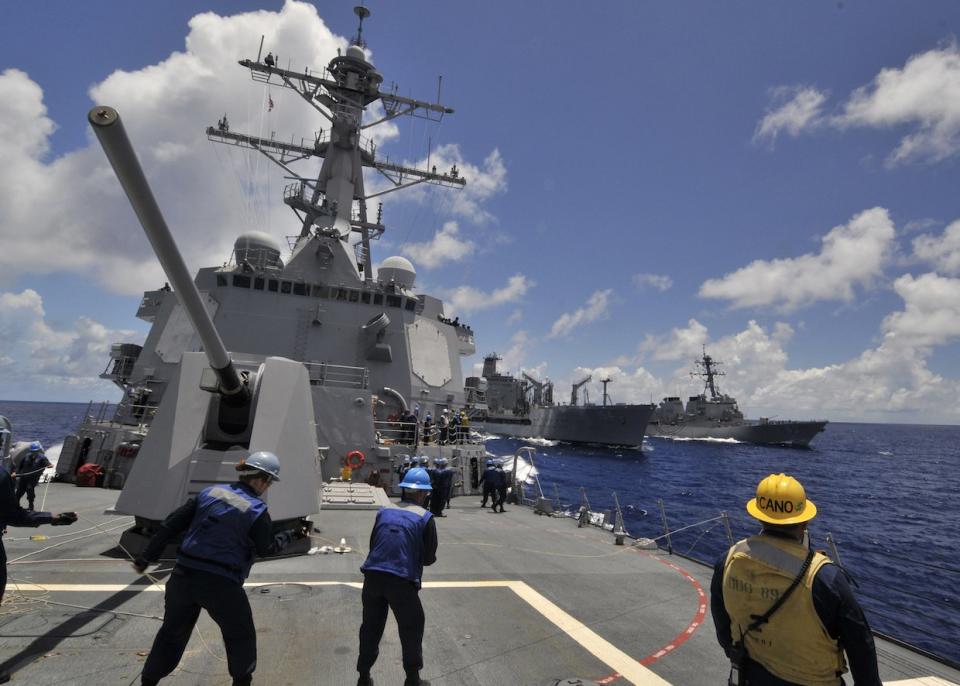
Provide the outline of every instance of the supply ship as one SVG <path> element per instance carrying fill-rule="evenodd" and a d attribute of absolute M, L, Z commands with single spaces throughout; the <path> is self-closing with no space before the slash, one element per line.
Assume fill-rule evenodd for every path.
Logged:
<path fill-rule="evenodd" d="M 380 366 L 409 357 L 413 396 L 455 405 L 460 397 L 445 361 L 457 359 L 464 334 L 435 327 L 436 302 L 410 294 L 407 265 L 395 262 L 377 279 L 362 277 L 344 243 L 350 221 L 339 211 L 320 212 L 323 181 L 291 195 L 307 220 L 293 257 L 281 268 L 272 246 L 244 240 L 231 268 L 202 270 L 195 281 L 187 274 L 114 109 L 99 105 L 88 116 L 173 285 L 144 304 L 157 323 L 137 359 L 119 365 L 130 389 L 155 388 L 139 417 L 134 402 L 100 425 L 122 424 L 141 437 L 119 492 L 58 482 L 42 485 L 45 509 L 80 513 L 76 527 L 27 537 L 15 528 L 6 540 L 10 580 L 0 617 L 0 671 L 17 684 L 135 685 L 161 619 L 169 562 L 145 577 L 130 570 L 131 527 L 148 534 L 152 523 L 204 484 L 228 480 L 236 462 L 252 450 L 270 449 L 282 456 L 281 479 L 266 496 L 271 513 L 281 527 L 296 519 L 310 527 L 301 555 L 256 563 L 246 585 L 258 630 L 258 666 L 254 683 L 297 686 L 313 684 L 340 686 L 356 683 L 356 638 L 361 618 L 360 571 L 376 510 L 398 495 L 386 469 L 404 452 L 439 450 L 463 473 L 448 517 L 438 522 L 438 563 L 427 569 L 421 595 L 427 619 L 422 676 L 437 686 L 572 686 L 576 685 L 711 686 L 725 679 L 730 666 L 717 644 L 707 606 L 710 568 L 628 536 L 620 517 L 586 512 L 579 524 L 533 486 L 515 480 L 505 515 L 482 509 L 470 465 L 481 445 L 407 445 L 372 425 L 382 408 L 372 397 L 399 404 L 407 395 L 385 386 Z M 888 686 L 957 686 L 960 670 L 908 646 L 878 638 L 881 675 Z M 194 686 L 231 683 L 217 628 L 203 613 L 178 669 L 163 683 Z M 315 74 L 301 96 L 370 97 L 376 80 L 358 34 L 349 51 L 329 64 L 334 80 Z M 239 327 L 254 328 L 232 297 L 238 295 L 256 318 L 262 296 L 282 314 L 284 297 L 300 304 L 287 357 L 279 357 L 252 333 L 240 339 Z M 372 484 L 324 478 L 321 439 L 350 448 L 362 427 L 372 459 L 361 472 Z M 311 361 L 314 317 L 322 333 L 366 365 L 357 371 Z M 372 674 L 377 685 L 401 682 L 400 644 L 391 622 Z M 418 364 L 419 326 L 447 347 L 437 369 Z M 298 85 L 301 73 L 285 72 L 259 58 L 241 62 L 253 75 Z M 157 348 L 170 321 L 182 321 L 179 360 L 164 361 Z M 347 280 L 342 290 L 311 269 L 315 258 Z M 114 445 L 91 434 L 86 459 L 100 459 Z M 64 445 L 62 476 L 75 469 L 78 459 Z M 238 145 L 270 146 L 262 139 L 226 137 Z M 351 307 L 363 312 L 370 329 L 358 328 Z M 348 160 L 372 160 L 344 143 Z M 356 193 L 341 185 L 340 208 Z M 352 413 L 357 417 L 342 431 L 334 424 Z M 164 383 L 147 383 L 164 369 Z M 361 27 L 370 10 L 358 7 Z M 356 82 L 357 72 L 367 74 L 366 86 Z"/>
<path fill-rule="evenodd" d="M 488 433 L 521 438 L 538 438 L 575 443 L 586 443 L 615 446 L 641 446 L 647 424 L 654 410 L 654 405 L 636 404 L 612 404 L 607 393 L 608 378 L 603 380 L 603 402 L 599 405 L 579 401 L 579 390 L 593 378 L 589 376 L 572 385 L 569 406 L 554 403 L 552 382 L 538 380 L 525 373 L 519 378 L 498 372 L 497 365 L 501 358 L 495 353 L 485 356 L 482 377 L 467 378 L 468 400 L 471 406 L 471 424 L 477 428 Z"/>
<path fill-rule="evenodd" d="M 758 420 L 747 420 L 739 409 L 736 399 L 719 391 L 715 377 L 725 375 L 718 368 L 718 363 L 704 349 L 701 359 L 695 362 L 697 370 L 691 374 L 705 379 L 703 393 L 689 398 L 685 409 L 680 397 L 666 397 L 657 407 L 647 428 L 648 436 L 681 439 L 708 439 L 731 440 L 740 442 L 798 447 L 807 447 L 816 435 L 823 431 L 828 422 L 824 420 L 799 421 L 762 418 Z"/>

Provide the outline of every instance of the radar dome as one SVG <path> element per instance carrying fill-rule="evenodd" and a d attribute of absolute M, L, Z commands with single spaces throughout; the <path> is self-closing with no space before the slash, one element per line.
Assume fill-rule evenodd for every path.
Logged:
<path fill-rule="evenodd" d="M 247 264 L 258 269 L 283 267 L 279 242 L 269 234 L 259 231 L 252 231 L 241 234 L 234 243 L 234 258 L 237 265 Z"/>
<path fill-rule="evenodd" d="M 388 283 L 393 282 L 404 288 L 411 288 L 414 284 L 416 275 L 416 271 L 412 263 L 407 259 L 401 256 L 391 256 L 384 260 L 378 269 L 377 276 L 378 281 L 382 283 Z"/>
<path fill-rule="evenodd" d="M 360 60 L 365 61 L 366 56 L 363 50 L 360 46 L 356 45 L 350 45 L 346 51 L 346 56 L 351 58 Z"/>

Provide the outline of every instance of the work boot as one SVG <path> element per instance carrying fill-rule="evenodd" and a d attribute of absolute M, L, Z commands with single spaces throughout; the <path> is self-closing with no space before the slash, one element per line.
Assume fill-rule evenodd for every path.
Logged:
<path fill-rule="evenodd" d="M 406 678 L 404 682 L 404 686 L 430 686 L 430 682 L 420 679 L 419 674 L 419 670 L 415 672 L 406 672 Z"/>
<path fill-rule="evenodd" d="M 142 675 L 141 680 L 141 686 L 158 686 L 159 682 L 158 680 L 149 678 Z"/>
<path fill-rule="evenodd" d="M 358 679 L 357 686 L 374 686 L 374 682 L 372 678 L 369 673 L 365 675 L 361 674 Z"/>

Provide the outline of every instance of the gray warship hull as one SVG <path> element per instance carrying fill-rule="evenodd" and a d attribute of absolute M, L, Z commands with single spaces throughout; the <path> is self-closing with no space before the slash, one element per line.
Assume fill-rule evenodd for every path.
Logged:
<path fill-rule="evenodd" d="M 677 439 L 699 439 L 732 440 L 748 443 L 800 447 L 807 447 L 816 435 L 824 430 L 827 421 L 744 422 L 735 424 L 687 422 L 665 423 L 654 421 L 647 426 L 647 436 Z"/>
<path fill-rule="evenodd" d="M 521 438 L 540 438 L 575 443 L 633 446 L 642 444 L 646 428 L 654 410 L 654 405 L 634 405 L 592 406 L 576 406 L 533 407 L 528 415 L 490 415 L 472 420 L 474 426 L 488 433 Z"/>

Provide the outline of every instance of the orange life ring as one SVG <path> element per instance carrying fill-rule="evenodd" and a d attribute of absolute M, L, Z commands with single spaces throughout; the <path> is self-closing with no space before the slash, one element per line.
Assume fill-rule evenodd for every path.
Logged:
<path fill-rule="evenodd" d="M 365 455 L 359 450 L 350 451 L 346 456 L 345 461 L 346 466 L 350 467 L 354 471 L 359 469 L 365 464 Z"/>

